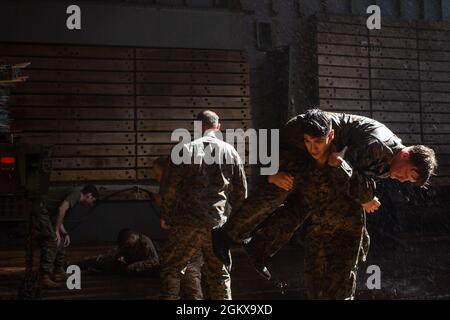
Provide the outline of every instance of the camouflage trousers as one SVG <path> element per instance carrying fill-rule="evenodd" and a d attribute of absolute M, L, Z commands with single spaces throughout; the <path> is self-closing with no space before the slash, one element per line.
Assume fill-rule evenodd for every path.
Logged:
<path fill-rule="evenodd" d="M 213 251 L 211 237 L 211 230 L 206 228 L 199 228 L 191 226 L 177 225 L 171 228 L 168 233 L 168 239 L 162 248 L 161 257 L 161 299 L 170 300 L 179 299 L 181 294 L 182 279 L 186 272 L 192 272 L 192 267 L 198 265 L 199 257 L 203 258 L 203 267 L 205 278 L 205 285 L 208 299 L 219 300 L 231 299 L 231 288 L 230 267 L 224 265 L 216 256 Z M 201 273 L 198 268 L 194 268 L 197 273 L 196 280 L 201 279 Z"/>
<path fill-rule="evenodd" d="M 36 235 L 41 252 L 40 255 L 40 270 L 41 274 L 52 274 L 55 272 L 65 271 L 65 248 L 62 240 L 59 246 L 57 244 L 53 219 L 48 214 L 42 213 L 37 216 L 37 231 Z"/>
<path fill-rule="evenodd" d="M 190 261 L 184 270 L 182 271 L 183 275 L 181 281 L 181 298 L 187 300 L 203 300 L 204 298 L 202 286 L 202 269 L 204 265 L 204 261 L 203 256 L 199 251 Z"/>
<path fill-rule="evenodd" d="M 286 191 L 278 187 L 274 184 L 268 182 L 267 177 L 264 177 L 249 197 L 244 202 L 240 208 L 234 208 L 227 222 L 222 228 L 230 238 L 236 242 L 241 242 L 250 237 L 255 230 L 281 205 L 298 192 L 299 188 L 299 183 L 304 177 L 306 169 L 305 170 L 306 156 L 304 150 L 292 151 L 280 150 L 280 172 L 284 172 L 288 173 L 294 177 L 295 187 L 291 191 Z"/>
<path fill-rule="evenodd" d="M 290 240 L 295 232 L 308 218 L 312 221 L 306 230 L 304 258 L 304 272 L 307 295 L 309 299 L 352 299 L 355 295 L 357 267 L 359 262 L 364 261 L 367 255 L 370 241 L 365 225 L 365 215 L 360 208 L 355 208 L 347 213 L 344 221 L 338 217 L 335 221 L 331 220 L 324 222 L 314 217 L 322 214 L 321 209 L 327 210 L 329 208 L 320 208 L 316 210 L 305 210 L 302 205 L 289 200 L 286 204 L 275 210 L 254 235 L 251 242 L 252 254 L 261 256 L 266 259 L 272 256 Z M 334 212 L 338 216 L 340 212 Z"/>
<path fill-rule="evenodd" d="M 88 256 L 84 258 L 80 261 L 74 263 L 82 269 L 95 269 L 107 273 L 120 274 L 126 272 L 126 264 L 120 263 L 117 259 L 117 248 L 112 248 L 105 253 L 93 256 Z"/>
<path fill-rule="evenodd" d="M 247 238 L 251 237 L 252 233 L 270 216 L 272 212 L 276 209 L 285 201 L 289 194 L 288 192 L 266 181 L 261 183 L 255 192 L 246 199 L 240 208 L 233 212 L 227 222 L 223 227 L 223 229 L 234 242 L 241 242 Z"/>
<path fill-rule="evenodd" d="M 330 234 L 324 230 L 323 226 L 317 225 L 312 225 L 307 228 L 305 241 L 304 262 L 304 267 L 305 285 L 308 299 L 333 299 L 337 300 L 350 299 L 354 298 L 356 290 L 356 281 L 358 265 L 361 260 L 365 260 L 365 254 L 362 244 L 365 231 L 353 232 L 346 230 L 336 230 Z"/>

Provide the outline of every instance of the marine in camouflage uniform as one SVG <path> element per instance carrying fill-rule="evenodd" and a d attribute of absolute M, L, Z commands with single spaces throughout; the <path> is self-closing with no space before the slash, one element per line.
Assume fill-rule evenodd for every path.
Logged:
<path fill-rule="evenodd" d="M 348 161 L 341 167 L 345 168 L 354 166 L 354 170 L 345 185 L 350 196 L 361 203 L 369 201 L 373 198 L 376 185 L 373 177 L 387 178 L 389 171 L 389 163 L 395 153 L 404 148 L 400 139 L 393 134 L 387 127 L 375 120 L 362 116 L 325 112 L 326 115 L 330 117 L 335 134 L 334 142 L 338 150 L 347 145 L 348 149 L 346 156 Z M 233 212 L 232 216 L 222 228 L 233 241 L 240 242 L 249 237 L 256 227 L 262 223 L 276 209 L 287 200 L 289 196 L 296 188 L 288 192 L 270 183 L 265 179 L 258 187 L 256 191 L 246 200 L 242 206 Z M 303 120 L 306 115 L 302 114 L 290 120 L 280 131 L 280 172 L 287 172 L 294 176 L 296 182 L 302 179 L 302 175 L 304 171 L 303 162 L 308 157 L 303 140 Z"/>
<path fill-rule="evenodd" d="M 41 275 L 52 275 L 55 273 L 65 273 L 65 250 L 64 241 L 61 241 L 58 246 L 56 239 L 55 230 L 56 218 L 59 206 L 64 200 L 68 202 L 69 206 L 69 210 L 76 206 L 79 202 L 81 197 L 81 191 L 77 189 L 72 189 L 69 194 L 65 193 L 63 198 L 51 195 L 42 204 L 42 208 L 37 217 L 37 239 L 41 248 L 40 267 L 40 271 Z"/>
<path fill-rule="evenodd" d="M 252 254 L 258 254 L 267 257 L 271 256 L 291 238 L 294 232 L 305 220 L 310 219 L 306 230 L 304 262 L 305 284 L 309 299 L 340 299 L 351 298 L 354 294 L 356 275 L 358 262 L 366 258 L 369 242 L 365 227 L 365 216 L 360 204 L 353 200 L 347 194 L 335 189 L 339 179 L 332 167 L 328 166 L 321 168 L 316 167 L 314 161 L 310 160 L 309 166 L 305 166 L 307 170 L 296 186 L 303 191 L 299 193 L 293 193 L 285 205 L 280 207 L 276 211 L 255 234 L 250 244 Z"/>
<path fill-rule="evenodd" d="M 198 252 L 188 264 L 184 270 L 182 270 L 181 290 L 181 297 L 186 300 L 203 300 L 204 298 L 202 284 L 202 268 L 204 264 L 202 253 Z M 153 178 L 160 183 L 160 190 L 158 194 L 151 194 L 155 195 L 153 201 L 160 209 L 161 205 L 162 183 L 163 178 L 167 171 L 168 165 L 170 161 L 170 157 L 159 157 L 153 162 L 152 173 Z M 161 220 L 160 223 L 165 231 L 167 227 L 167 224 Z"/>
<path fill-rule="evenodd" d="M 168 239 L 161 253 L 161 278 L 162 286 L 161 299 L 180 299 L 180 284 L 182 273 L 191 260 L 200 253 L 203 257 L 204 262 L 205 284 L 209 299 L 219 300 L 224 299 L 231 299 L 231 291 L 230 266 L 225 266 L 213 252 L 211 237 L 211 230 L 222 226 L 227 220 L 228 206 L 239 207 L 245 198 L 247 191 L 246 177 L 242 161 L 234 147 L 217 138 L 213 131 L 209 131 L 203 137 L 183 146 L 183 152 L 192 160 L 190 164 L 171 164 L 163 179 L 162 188 L 162 217 L 171 227 L 168 231 Z M 208 162 L 206 155 L 214 155 L 218 161 L 212 163 Z"/>
<path fill-rule="evenodd" d="M 369 239 L 365 224 L 365 214 L 360 205 L 373 199 L 375 190 L 374 178 L 388 178 L 390 161 L 396 153 L 404 148 L 399 139 L 383 125 L 373 120 L 364 117 L 327 113 L 332 118 L 336 148 L 349 147 L 343 163 L 339 168 L 327 167 L 320 169 L 305 161 L 302 130 L 301 125 L 302 116 L 292 119 L 282 131 L 282 137 L 286 139 L 282 152 L 301 161 L 290 161 L 291 165 L 288 169 L 295 177 L 296 185 L 291 194 L 281 189 L 270 195 L 269 205 L 276 205 L 276 196 L 280 200 L 287 199 L 284 205 L 280 207 L 264 222 L 263 226 L 255 235 L 248 248 L 252 256 L 270 257 L 290 239 L 295 231 L 309 217 L 311 223 L 306 233 L 305 278 L 309 299 L 337 299 L 352 298 L 354 294 L 357 266 L 359 261 L 366 259 L 369 243 Z M 255 216 L 251 211 L 254 202 L 244 204 L 243 208 L 251 209 L 241 215 L 234 215 L 230 222 L 235 219 L 233 226 L 243 223 L 249 232 L 258 220 L 258 224 L 271 212 L 260 209 Z M 302 142 L 296 144 L 286 137 L 296 137 Z M 234 239 L 249 235 L 238 232 L 234 234 Z M 290 155 L 286 148 L 289 142 L 294 149 Z M 265 201 L 260 197 L 256 196 L 256 205 Z M 246 225 L 246 221 L 252 221 L 251 225 Z M 242 226 L 234 230 L 242 230 Z"/>
<path fill-rule="evenodd" d="M 79 262 L 75 262 L 80 268 L 85 269 L 91 268 L 110 273 L 141 273 L 155 270 L 160 264 L 159 257 L 155 246 L 150 238 L 142 234 L 138 234 L 138 239 L 134 245 L 130 246 L 118 246 L 113 248 L 104 254 L 86 258 Z M 123 262 L 118 260 L 123 257 Z"/>

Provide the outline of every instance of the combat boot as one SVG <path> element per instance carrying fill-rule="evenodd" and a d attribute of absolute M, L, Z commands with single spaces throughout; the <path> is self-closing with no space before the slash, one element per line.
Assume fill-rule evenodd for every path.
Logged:
<path fill-rule="evenodd" d="M 54 281 L 58 282 L 67 280 L 69 276 L 63 269 L 57 269 L 54 273 L 53 277 Z"/>
<path fill-rule="evenodd" d="M 211 233 L 213 250 L 215 254 L 225 265 L 229 266 L 231 263 L 230 252 L 230 248 L 233 242 L 222 228 L 212 229 Z"/>
<path fill-rule="evenodd" d="M 44 288 L 52 289 L 60 287 L 59 286 L 59 284 L 55 282 L 51 279 L 49 274 L 44 274 L 41 278 L 40 283 L 41 281 L 41 286 Z"/>
<path fill-rule="evenodd" d="M 243 247 L 251 264 L 258 274 L 267 280 L 271 280 L 271 274 L 267 267 L 265 265 L 264 253 L 255 246 L 251 240 L 243 245 Z"/>

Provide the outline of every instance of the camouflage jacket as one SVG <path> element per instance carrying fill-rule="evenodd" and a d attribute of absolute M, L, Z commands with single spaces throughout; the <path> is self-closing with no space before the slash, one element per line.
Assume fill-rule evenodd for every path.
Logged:
<path fill-rule="evenodd" d="M 148 270 L 160 265 L 159 257 L 155 247 L 151 239 L 141 233 L 138 240 L 134 246 L 130 247 L 119 247 L 117 250 L 117 257 L 123 256 L 127 265 L 127 270 L 133 272 L 140 272 Z"/>
<path fill-rule="evenodd" d="M 182 151 L 187 160 L 180 164 L 174 164 L 172 160 L 161 184 L 162 208 L 162 218 L 171 225 L 193 225 L 197 227 L 214 228 L 221 226 L 226 222 L 230 206 L 233 208 L 240 207 L 247 195 L 247 189 L 246 176 L 241 158 L 233 146 L 217 138 L 213 132 L 184 145 Z M 212 158 L 207 155 L 212 155 L 216 161 L 208 161 Z"/>
<path fill-rule="evenodd" d="M 337 150 L 348 147 L 344 161 L 340 167 L 334 170 L 339 182 L 338 186 L 352 198 L 359 203 L 365 203 L 374 198 L 376 186 L 376 179 L 389 178 L 389 165 L 392 157 L 404 147 L 400 139 L 384 125 L 375 120 L 361 116 L 327 112 L 332 121 L 332 127 L 335 131 L 335 138 L 334 143 Z M 299 154 L 306 152 L 303 140 L 302 122 L 304 115 L 300 115 L 290 120 L 280 132 L 280 164 L 281 170 L 293 171 L 292 158 Z"/>

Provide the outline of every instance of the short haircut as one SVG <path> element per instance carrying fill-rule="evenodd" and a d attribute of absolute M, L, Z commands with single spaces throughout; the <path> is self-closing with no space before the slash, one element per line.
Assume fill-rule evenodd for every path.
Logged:
<path fill-rule="evenodd" d="M 332 122 L 325 112 L 319 109 L 310 109 L 304 114 L 303 121 L 304 134 L 307 134 L 313 137 L 326 137 L 331 132 L 332 126 Z"/>
<path fill-rule="evenodd" d="M 117 238 L 117 242 L 119 246 L 123 245 L 129 240 L 132 235 L 138 234 L 138 233 L 128 228 L 125 228 L 120 230 Z"/>
<path fill-rule="evenodd" d="M 219 116 L 214 112 L 210 110 L 206 110 L 201 112 L 200 112 L 197 117 L 198 122 L 199 121 L 202 121 L 202 126 L 211 129 L 216 128 L 219 122 Z"/>
<path fill-rule="evenodd" d="M 413 166 L 417 168 L 418 177 L 415 183 L 416 184 L 423 187 L 428 185 L 430 180 L 431 176 L 435 175 L 435 172 L 438 166 L 434 150 L 426 146 L 422 145 L 416 145 L 409 147 L 409 159 Z"/>
<path fill-rule="evenodd" d="M 89 185 L 85 185 L 81 191 L 81 193 L 86 194 L 90 194 L 96 199 L 100 198 L 99 197 L 98 189 L 94 185 L 90 184 Z"/>

